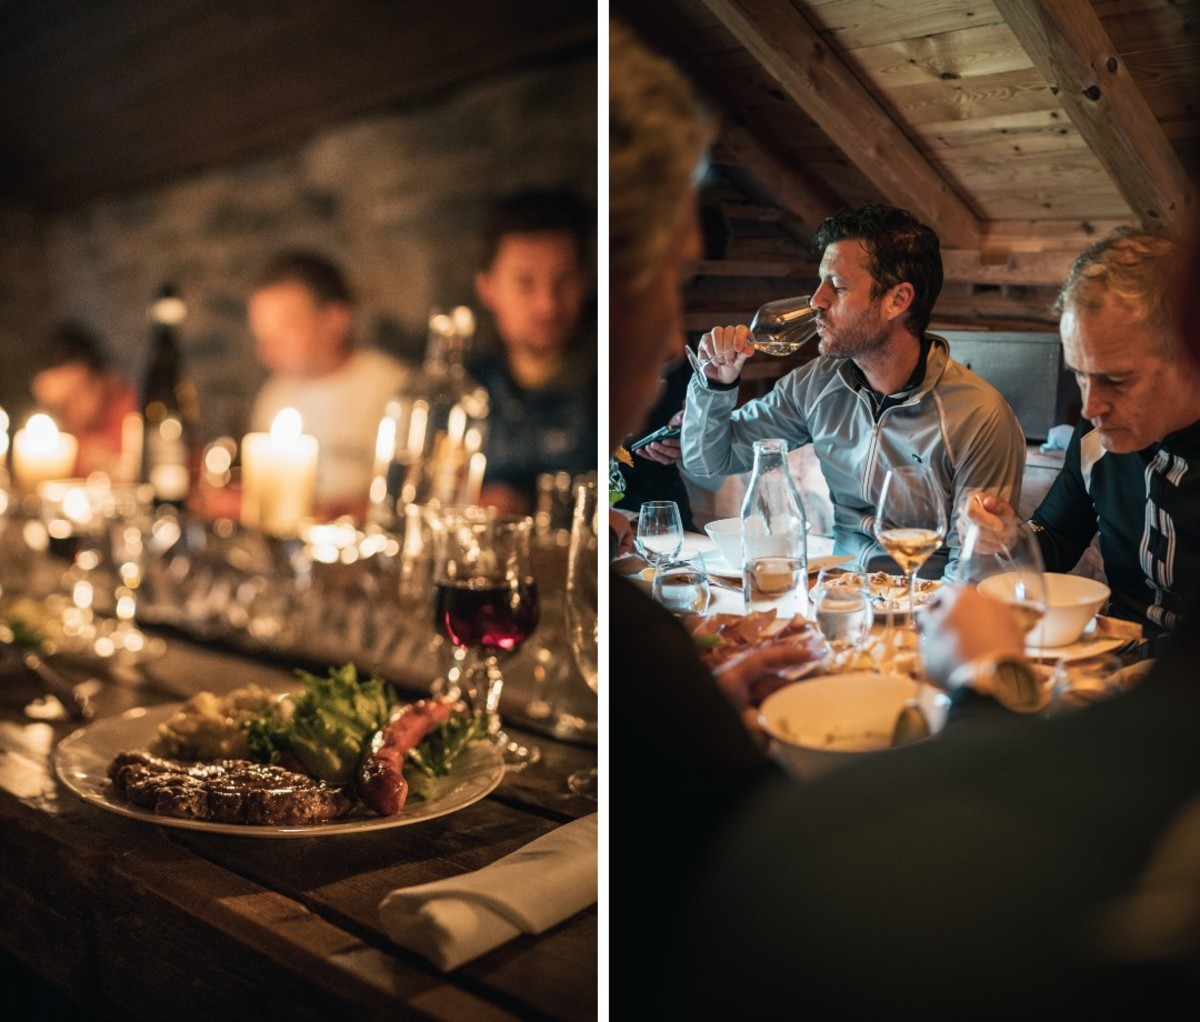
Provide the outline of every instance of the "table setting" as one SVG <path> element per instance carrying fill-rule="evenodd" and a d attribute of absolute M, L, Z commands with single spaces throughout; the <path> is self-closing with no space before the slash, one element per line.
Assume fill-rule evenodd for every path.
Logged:
<path fill-rule="evenodd" d="M 670 544 L 655 536 L 655 549 L 641 542 L 638 554 L 614 561 L 614 570 L 631 577 L 680 620 L 706 664 L 718 674 L 724 664 L 765 648 L 792 648 L 796 663 L 777 672 L 777 683 L 758 685 L 742 715 L 748 728 L 789 771 L 809 780 L 865 754 L 875 755 L 936 737 L 946 724 L 950 696 L 925 678 L 920 623 L 921 610 L 945 586 L 974 586 L 1005 604 L 1028 636 L 1026 650 L 1039 691 L 1039 713 L 1062 714 L 1123 692 L 1143 678 L 1149 666 L 1138 662 L 1143 647 L 1141 626 L 1101 614 L 1110 592 L 1105 584 L 1085 576 L 1045 572 L 1033 533 L 1020 532 L 995 552 L 969 529 L 955 570 L 945 578 L 922 578 L 916 573 L 941 544 L 949 526 L 924 468 L 906 466 L 887 474 L 873 522 L 876 537 L 900 570 L 852 571 L 848 557 L 833 555 L 833 539 L 804 530 L 801 560 L 808 569 L 794 578 L 780 575 L 774 601 L 764 599 L 744 547 L 745 521 L 734 517 L 705 524 L 705 535 L 676 531 Z"/>
<path fill-rule="evenodd" d="M 301 1019 L 350 1010 L 422 1011 L 573 1019 L 594 1017 L 597 981 L 596 594 L 582 575 L 589 553 L 595 560 L 595 498 L 542 531 L 532 517 L 509 519 L 483 508 L 411 508 L 399 531 L 345 521 L 299 521 L 293 533 L 144 503 L 132 490 L 125 502 L 101 498 L 98 479 L 5 493 L 0 538 L 0 814 L 10 849 L 2 897 L 28 903 L 19 938 L 39 961 L 63 961 L 78 975 L 103 973 L 140 991 L 127 1001 L 149 1012 L 153 998 L 131 975 L 135 961 L 154 961 L 154 985 L 192 984 L 201 998 L 227 969 L 273 972 L 288 992 L 279 1008 Z M 387 697 L 351 747 L 363 751 L 351 780 L 296 779 L 302 697 L 311 678 L 349 684 L 356 704 L 369 685 L 386 686 Z M 212 746 L 209 760 L 163 738 L 189 712 L 191 733 L 244 733 L 248 713 L 265 732 L 292 727 L 275 764 L 251 762 L 243 747 Z M 508 577 L 527 598 L 501 621 L 484 579 Z M 396 805 L 360 794 L 370 766 L 406 798 Z M 410 774 L 410 749 L 435 766 L 428 778 Z M 54 891 L 55 924 L 44 926 L 40 892 Z M 573 964 L 553 985 L 536 979 L 565 961 Z M 428 716 L 417 743 L 407 722 Z M 266 709 L 288 703 L 288 713 L 272 719 Z M 129 938 L 113 942 L 108 918 Z"/>

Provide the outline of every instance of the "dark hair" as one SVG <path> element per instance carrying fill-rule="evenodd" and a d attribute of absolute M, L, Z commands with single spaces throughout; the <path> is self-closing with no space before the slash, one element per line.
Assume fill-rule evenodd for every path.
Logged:
<path fill-rule="evenodd" d="M 111 366 L 111 360 L 98 333 L 79 321 L 68 320 L 57 323 L 50 331 L 36 361 L 37 372 L 77 363 L 84 365 L 92 373 L 106 372 Z"/>
<path fill-rule="evenodd" d="M 924 333 L 943 283 L 943 270 L 938 236 L 932 229 L 920 223 L 906 210 L 881 205 L 866 205 L 854 210 L 844 210 L 824 220 L 814 236 L 818 256 L 834 241 L 859 240 L 866 246 L 869 271 L 874 281 L 872 296 L 878 298 L 888 289 L 902 282 L 911 283 L 915 294 L 905 320 L 906 327 L 919 338 Z"/>
<path fill-rule="evenodd" d="M 251 287 L 252 293 L 277 285 L 291 283 L 300 284 L 309 290 L 320 305 L 332 303 L 353 304 L 353 295 L 342 272 L 331 260 L 316 252 L 298 249 L 280 251 L 265 265 L 253 279 Z"/>
<path fill-rule="evenodd" d="M 574 239 L 580 263 L 584 262 L 584 255 L 590 234 L 591 220 L 585 203 L 576 192 L 566 189 L 532 189 L 510 195 L 497 200 L 489 212 L 484 232 L 485 248 L 484 266 L 490 265 L 496 256 L 501 241 L 506 235 L 552 232 L 569 233 Z"/>

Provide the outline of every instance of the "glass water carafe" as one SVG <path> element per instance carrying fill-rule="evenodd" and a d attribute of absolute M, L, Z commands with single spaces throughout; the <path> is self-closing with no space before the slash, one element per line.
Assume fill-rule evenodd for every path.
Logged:
<path fill-rule="evenodd" d="M 474 328 L 474 317 L 465 306 L 448 313 L 436 311 L 430 316 L 427 354 L 422 368 L 410 377 L 388 406 L 377 437 L 376 470 L 370 493 L 372 521 L 385 528 L 396 529 L 402 524 L 406 505 L 462 506 L 477 503 L 485 464 L 483 451 L 489 408 L 488 392 L 465 370 L 464 359 Z"/>

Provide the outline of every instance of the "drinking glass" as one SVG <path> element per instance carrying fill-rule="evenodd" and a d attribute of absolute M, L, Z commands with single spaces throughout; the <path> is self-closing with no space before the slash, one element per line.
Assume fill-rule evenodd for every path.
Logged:
<path fill-rule="evenodd" d="M 589 688 L 598 695 L 598 626 L 597 563 L 598 555 L 597 488 L 595 482 L 586 482 L 577 486 L 570 536 L 565 601 L 565 612 L 568 641 L 576 665 Z M 598 781 L 597 768 L 573 772 L 568 779 L 568 786 L 574 794 L 591 798 L 597 797 Z"/>
<path fill-rule="evenodd" d="M 637 522 L 635 545 L 638 553 L 650 563 L 656 576 L 660 566 L 675 559 L 681 550 L 683 541 L 683 529 L 679 507 L 675 501 L 652 501 L 642 503 Z"/>
<path fill-rule="evenodd" d="M 889 469 L 885 477 L 875 512 L 874 530 L 877 541 L 907 576 L 910 626 L 914 626 L 916 572 L 941 545 L 947 531 L 947 517 L 944 499 L 932 473 L 925 466 L 907 465 Z"/>
<path fill-rule="evenodd" d="M 786 620 L 798 615 L 804 616 L 807 609 L 807 576 L 803 557 L 769 555 L 752 558 L 746 561 L 743 570 L 743 584 L 746 613 L 773 611 L 778 618 Z"/>
<path fill-rule="evenodd" d="M 506 764 L 517 770 L 540 759 L 540 749 L 512 741 L 502 729 L 498 708 L 504 678 L 498 664 L 498 655 L 516 650 L 533 632 L 539 620 L 538 592 L 531 565 L 530 542 L 533 518 L 501 515 L 491 508 L 467 508 L 443 514 L 434 538 L 435 627 L 453 644 L 474 654 L 459 684 L 473 713 L 485 719 L 489 737 L 503 750 Z"/>
<path fill-rule="evenodd" d="M 816 312 L 811 306 L 811 295 L 802 295 L 768 302 L 757 310 L 750 324 L 750 345 L 757 351 L 780 357 L 791 355 L 815 337 L 817 329 Z M 701 359 L 690 346 L 684 346 L 687 357 L 694 370 L 701 372 L 713 360 L 709 358 Z"/>
<path fill-rule="evenodd" d="M 835 655 L 847 654 L 862 648 L 868 640 L 874 620 L 872 592 L 868 580 L 861 574 L 824 568 L 819 574 L 814 593 L 814 618 L 818 629 Z"/>
<path fill-rule="evenodd" d="M 954 584 L 978 586 L 981 592 L 1005 603 L 1013 614 L 1018 626 L 1031 645 L 1041 646 L 1042 619 L 1046 608 L 1046 592 L 1043 563 L 1036 536 L 1026 523 L 1014 521 L 1008 525 L 998 548 L 988 553 L 992 545 L 978 525 L 972 522 L 967 528 L 954 576 Z"/>
<path fill-rule="evenodd" d="M 711 592 L 708 578 L 701 563 L 685 559 L 664 565 L 655 575 L 652 587 L 653 598 L 675 614 L 703 613 L 707 610 L 711 600 Z"/>

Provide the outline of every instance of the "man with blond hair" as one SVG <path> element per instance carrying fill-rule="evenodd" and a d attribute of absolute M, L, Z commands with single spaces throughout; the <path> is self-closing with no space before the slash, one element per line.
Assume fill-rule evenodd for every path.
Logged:
<path fill-rule="evenodd" d="M 1097 535 L 1106 578 L 1113 595 L 1107 613 L 1140 622 L 1151 638 L 1175 630 L 1183 603 L 1182 586 L 1194 584 L 1200 560 L 1200 370 L 1182 354 L 1169 300 L 1183 253 L 1180 244 L 1166 235 L 1128 227 L 1117 229 L 1082 253 L 1075 261 L 1057 299 L 1065 365 L 1078 381 L 1083 401 L 1082 416 L 1069 443 L 1062 470 L 1029 522 L 1037 536 L 1047 571 L 1071 571 Z M 994 544 L 1017 520 L 1011 504 L 988 497 L 969 505 L 959 530 L 974 520 L 985 532 L 984 542 Z"/>

